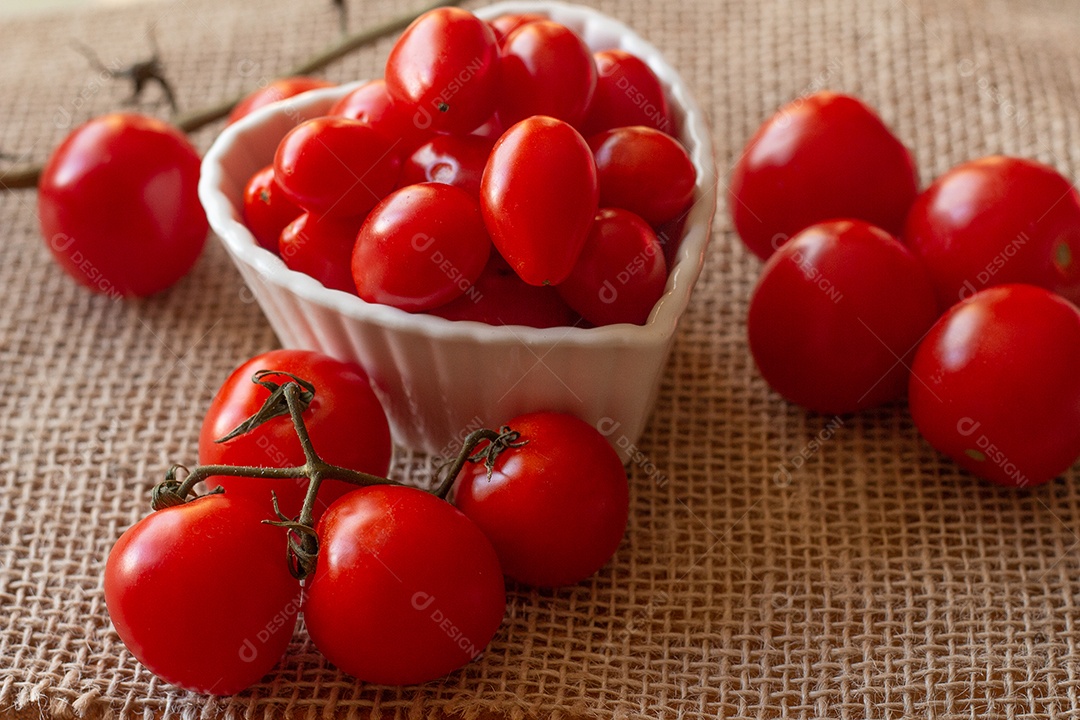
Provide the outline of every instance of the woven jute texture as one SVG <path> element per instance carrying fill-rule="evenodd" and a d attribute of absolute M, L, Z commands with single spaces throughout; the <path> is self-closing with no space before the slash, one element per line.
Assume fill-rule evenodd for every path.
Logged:
<path fill-rule="evenodd" d="M 102 567 L 113 541 L 148 509 L 148 491 L 172 461 L 194 462 L 200 418 L 219 382 L 240 362 L 277 342 L 215 240 L 190 276 L 161 297 L 122 302 L 83 291 L 53 265 L 38 234 L 33 192 L 0 194 L 0 369 L 0 713 L 31 717 L 303 717 L 465 718 L 1080 718 L 1080 501 L 1076 473 L 1029 492 L 1002 491 L 961 473 L 919 439 L 902 405 L 840 419 L 808 414 L 781 401 L 756 374 L 745 340 L 746 302 L 761 265 L 740 247 L 722 201 L 704 273 L 681 326 L 655 411 L 631 471 L 631 521 L 616 558 L 593 579 L 554 593 L 511 586 L 506 621 L 483 658 L 440 682 L 401 689 L 360 684 L 325 663 L 300 627 L 285 660 L 265 682 L 234 698 L 214 699 L 178 691 L 141 668 L 112 631 L 103 602 Z M 857 93 L 873 105 L 916 153 L 924 182 L 963 159 L 999 152 L 1031 156 L 1080 177 L 1080 5 L 1074 1 L 919 3 L 914 0 L 605 0 L 600 9 L 624 19 L 659 46 L 683 74 L 710 116 L 723 177 L 758 123 L 785 101 L 825 87 Z M 121 105 L 129 88 L 103 80 L 72 47 L 75 40 L 94 47 L 109 66 L 121 66 L 148 54 L 151 24 L 183 107 L 195 108 L 253 85 L 326 45 L 337 35 L 336 17 L 322 0 L 165 0 L 143 5 L 15 20 L 0 23 L 0 151 L 41 161 L 72 124 Z M 341 82 L 379 73 L 391 40 L 384 40 L 332 66 L 325 76 Z M 401 0 L 350 1 L 354 29 L 405 11 Z M 423 485 L 433 468 L 432 459 L 397 449 L 394 476 Z M 168 608 L 192 626 L 215 608 Z M 204 149 L 219 127 L 196 134 Z M 143 110 L 165 114 L 150 95 Z"/>

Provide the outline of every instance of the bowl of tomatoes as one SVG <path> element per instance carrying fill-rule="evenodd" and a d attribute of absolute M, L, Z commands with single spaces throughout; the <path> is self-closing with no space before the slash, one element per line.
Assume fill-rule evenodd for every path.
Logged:
<path fill-rule="evenodd" d="M 546 163 L 557 168 L 565 152 L 620 153 L 611 118 L 578 117 L 572 125 L 600 131 L 569 130 L 571 123 L 534 116 L 528 104 L 505 111 L 516 124 L 491 131 L 489 122 L 470 135 L 490 134 L 492 143 L 481 190 L 482 222 L 494 237 L 479 262 L 466 240 L 438 249 L 440 262 L 418 265 L 402 254 L 426 249 L 435 241 L 424 232 L 426 221 L 461 229 L 478 222 L 463 192 L 431 182 L 373 188 L 394 172 L 380 156 L 366 159 L 374 174 L 344 180 L 336 195 L 305 216 L 309 224 L 338 211 L 336 199 L 351 189 L 374 197 L 375 208 L 365 205 L 359 242 L 348 247 L 352 267 L 321 275 L 323 255 L 298 270 L 296 258 L 311 254 L 316 233 L 291 224 L 281 233 L 278 251 L 258 239 L 245 215 L 244 194 L 254 176 L 269 165 L 291 172 L 305 161 L 304 128 L 323 121 L 321 132 L 361 132 L 323 118 L 366 92 L 370 82 L 314 90 L 255 111 L 224 130 L 204 158 L 199 193 L 211 225 L 284 346 L 313 350 L 358 363 L 367 371 L 398 443 L 424 452 L 447 454 L 471 431 L 531 411 L 570 412 L 601 430 L 625 458 L 630 456 L 651 412 L 674 336 L 704 262 L 716 201 L 716 175 L 706 120 L 685 83 L 660 52 L 624 24 L 593 9 L 554 2 L 504 2 L 475 12 L 499 39 L 501 58 L 521 28 L 499 28 L 497 19 L 510 15 L 540 22 L 539 29 L 558 35 L 556 24 L 572 32 L 596 59 L 601 84 L 605 70 L 600 53 L 630 54 L 646 66 L 664 95 L 655 102 L 630 82 L 607 80 L 616 106 L 630 102 L 647 119 L 660 121 L 671 137 L 693 167 L 688 199 L 673 217 L 625 218 L 622 210 L 605 208 L 604 167 L 589 160 L 583 174 L 600 173 L 600 195 L 590 210 L 581 210 L 576 188 L 584 186 L 571 158 L 558 182 L 540 183 L 520 168 Z M 601 225 L 617 236 L 627 224 L 662 240 L 664 272 L 654 300 L 634 315 L 602 315 L 620 289 L 629 299 L 646 252 L 636 253 L 620 265 L 619 281 L 592 292 L 587 272 L 563 262 L 544 244 L 549 236 L 559 238 L 583 211 L 589 215 L 584 234 L 601 235 Z M 479 85 L 475 64 L 466 64 L 430 111 L 440 123 L 440 109 L 472 107 L 478 102 L 467 95 Z M 548 187 L 558 210 L 514 218 L 519 196 L 537 192 Z M 392 52 L 385 83 L 392 84 L 416 59 L 396 57 L 409 36 L 423 33 L 411 27 Z M 291 189 L 314 196 L 335 179 L 333 170 L 308 174 Z M 500 184 L 491 168 L 500 152 L 505 166 L 520 170 Z M 403 136 L 432 121 L 422 105 Z M 512 155 L 533 138 L 530 163 Z M 563 303 L 575 281 L 579 287 L 572 312 Z M 357 151 L 357 143 L 346 143 L 330 157 Z M 407 175 L 410 144 L 396 172 Z M 609 183 L 623 182 L 622 193 L 641 190 L 617 177 Z M 353 242 L 356 224 L 346 231 L 335 232 Z M 474 118 L 461 120 L 459 129 L 474 127 Z M 445 303 L 448 284 L 458 296 Z M 558 310 L 548 307 L 558 289 Z M 519 290 L 503 291 L 506 278 Z M 306 146 L 329 147 L 330 139 Z"/>

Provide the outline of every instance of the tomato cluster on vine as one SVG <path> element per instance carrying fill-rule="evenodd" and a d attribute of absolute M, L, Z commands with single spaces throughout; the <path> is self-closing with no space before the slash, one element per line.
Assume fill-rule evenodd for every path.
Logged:
<path fill-rule="evenodd" d="M 251 177 L 245 193 L 245 220 L 260 245 L 279 255 L 288 267 L 314 277 L 327 287 L 359 295 L 364 300 L 451 319 L 545 327 L 564 325 L 644 324 L 664 291 L 682 220 L 693 200 L 697 172 L 686 150 L 673 135 L 675 123 L 659 79 L 642 59 L 618 49 L 593 53 L 573 30 L 539 15 L 510 15 L 488 23 L 464 10 L 450 7 L 429 11 L 407 28 L 390 52 L 384 77 L 365 83 L 338 100 L 326 116 L 303 121 L 282 139 L 271 164 Z"/>
<path fill-rule="evenodd" d="M 750 350 L 763 377 L 783 398 L 817 412 L 842 414 L 859 411 L 907 396 L 914 423 L 930 444 L 976 475 L 1010 487 L 1045 483 L 1072 466 L 1080 452 L 1080 309 L 1080 195 L 1071 182 L 1049 166 L 1022 158 L 995 156 L 969 161 L 949 170 L 921 192 L 913 156 L 870 107 L 855 98 L 829 91 L 795 100 L 765 122 L 750 141 L 732 173 L 729 198 L 734 224 L 745 246 L 766 262 L 750 301 L 748 327 Z"/>

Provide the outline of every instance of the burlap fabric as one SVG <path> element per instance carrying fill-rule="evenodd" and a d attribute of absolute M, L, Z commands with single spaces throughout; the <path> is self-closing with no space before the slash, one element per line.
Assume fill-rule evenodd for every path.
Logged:
<path fill-rule="evenodd" d="M 32 192 L 0 194 L 0 362 L 5 380 L 0 399 L 0 710 L 22 716 L 359 717 L 752 718 L 1063 718 L 1080 716 L 1079 499 L 1075 474 L 1030 492 L 1001 491 L 960 473 L 919 439 L 901 406 L 841 419 L 807 414 L 780 401 L 756 374 L 744 340 L 746 303 L 760 264 L 740 248 L 722 202 L 707 265 L 678 336 L 658 404 L 631 473 L 632 516 L 624 543 L 612 563 L 590 581 L 554 593 L 512 587 L 506 623 L 482 659 L 440 683 L 401 689 L 362 685 L 328 667 L 299 629 L 286 660 L 266 682 L 233 699 L 211 699 L 178 691 L 141 669 L 111 630 L 103 602 L 101 570 L 114 539 L 147 510 L 148 492 L 171 461 L 194 461 L 200 417 L 220 380 L 241 361 L 276 342 L 216 241 L 188 278 L 163 296 L 132 303 L 89 294 L 53 266 L 37 232 Z M 755 126 L 782 102 L 825 86 L 855 92 L 874 104 L 917 154 L 924 180 L 967 158 L 999 151 L 1031 156 L 1080 177 L 1080 5 L 1072 1 L 917 4 L 914 0 L 697 0 L 693 2 L 609 1 L 599 4 L 650 37 L 685 76 L 712 120 L 719 167 L 724 175 Z M 125 8 L 2 22 L 0 26 L 0 150 L 42 160 L 71 124 L 119 105 L 129 89 L 103 80 L 71 46 L 74 39 L 93 46 L 107 65 L 123 65 L 147 54 L 146 27 L 156 23 L 159 43 L 184 107 L 200 106 L 271 76 L 336 37 L 336 18 L 322 2 L 177 0 Z M 386 40 L 331 67 L 326 76 L 339 81 L 377 74 L 390 44 Z M 351 1 L 354 28 L 396 15 L 408 2 Z M 423 484 L 432 460 L 398 449 L 394 475 Z M 176 619 L 193 624 L 215 608 L 175 608 Z M 205 148 L 215 128 L 197 134 Z"/>

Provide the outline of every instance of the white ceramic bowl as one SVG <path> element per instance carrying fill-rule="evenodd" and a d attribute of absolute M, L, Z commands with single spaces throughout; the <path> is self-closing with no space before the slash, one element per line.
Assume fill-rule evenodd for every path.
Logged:
<path fill-rule="evenodd" d="M 617 325 L 594 328 L 557 328 L 497 327 L 406 312 L 392 307 L 368 303 L 353 295 L 326 288 L 311 277 L 288 269 L 278 257 L 260 247 L 242 222 L 242 193 L 249 176 L 270 162 L 280 139 L 298 122 L 321 115 L 357 84 L 315 91 L 263 108 L 224 130 L 203 159 L 199 193 L 211 226 L 220 238 L 285 347 L 311 349 L 358 362 L 366 369 L 389 417 L 395 440 L 410 448 L 441 454 L 452 452 L 467 433 L 480 426 L 494 427 L 525 411 L 546 410 L 568 411 L 596 425 L 628 460 L 652 408 L 680 316 L 686 308 L 703 262 L 716 202 L 715 168 L 705 118 L 677 73 L 653 47 L 620 22 L 589 8 L 555 2 L 516 1 L 495 4 L 476 11 L 485 20 L 507 13 L 540 13 L 575 30 L 594 51 L 621 47 L 644 60 L 664 84 L 680 138 L 687 147 L 698 174 L 695 200 L 665 291 L 645 326 Z"/>

